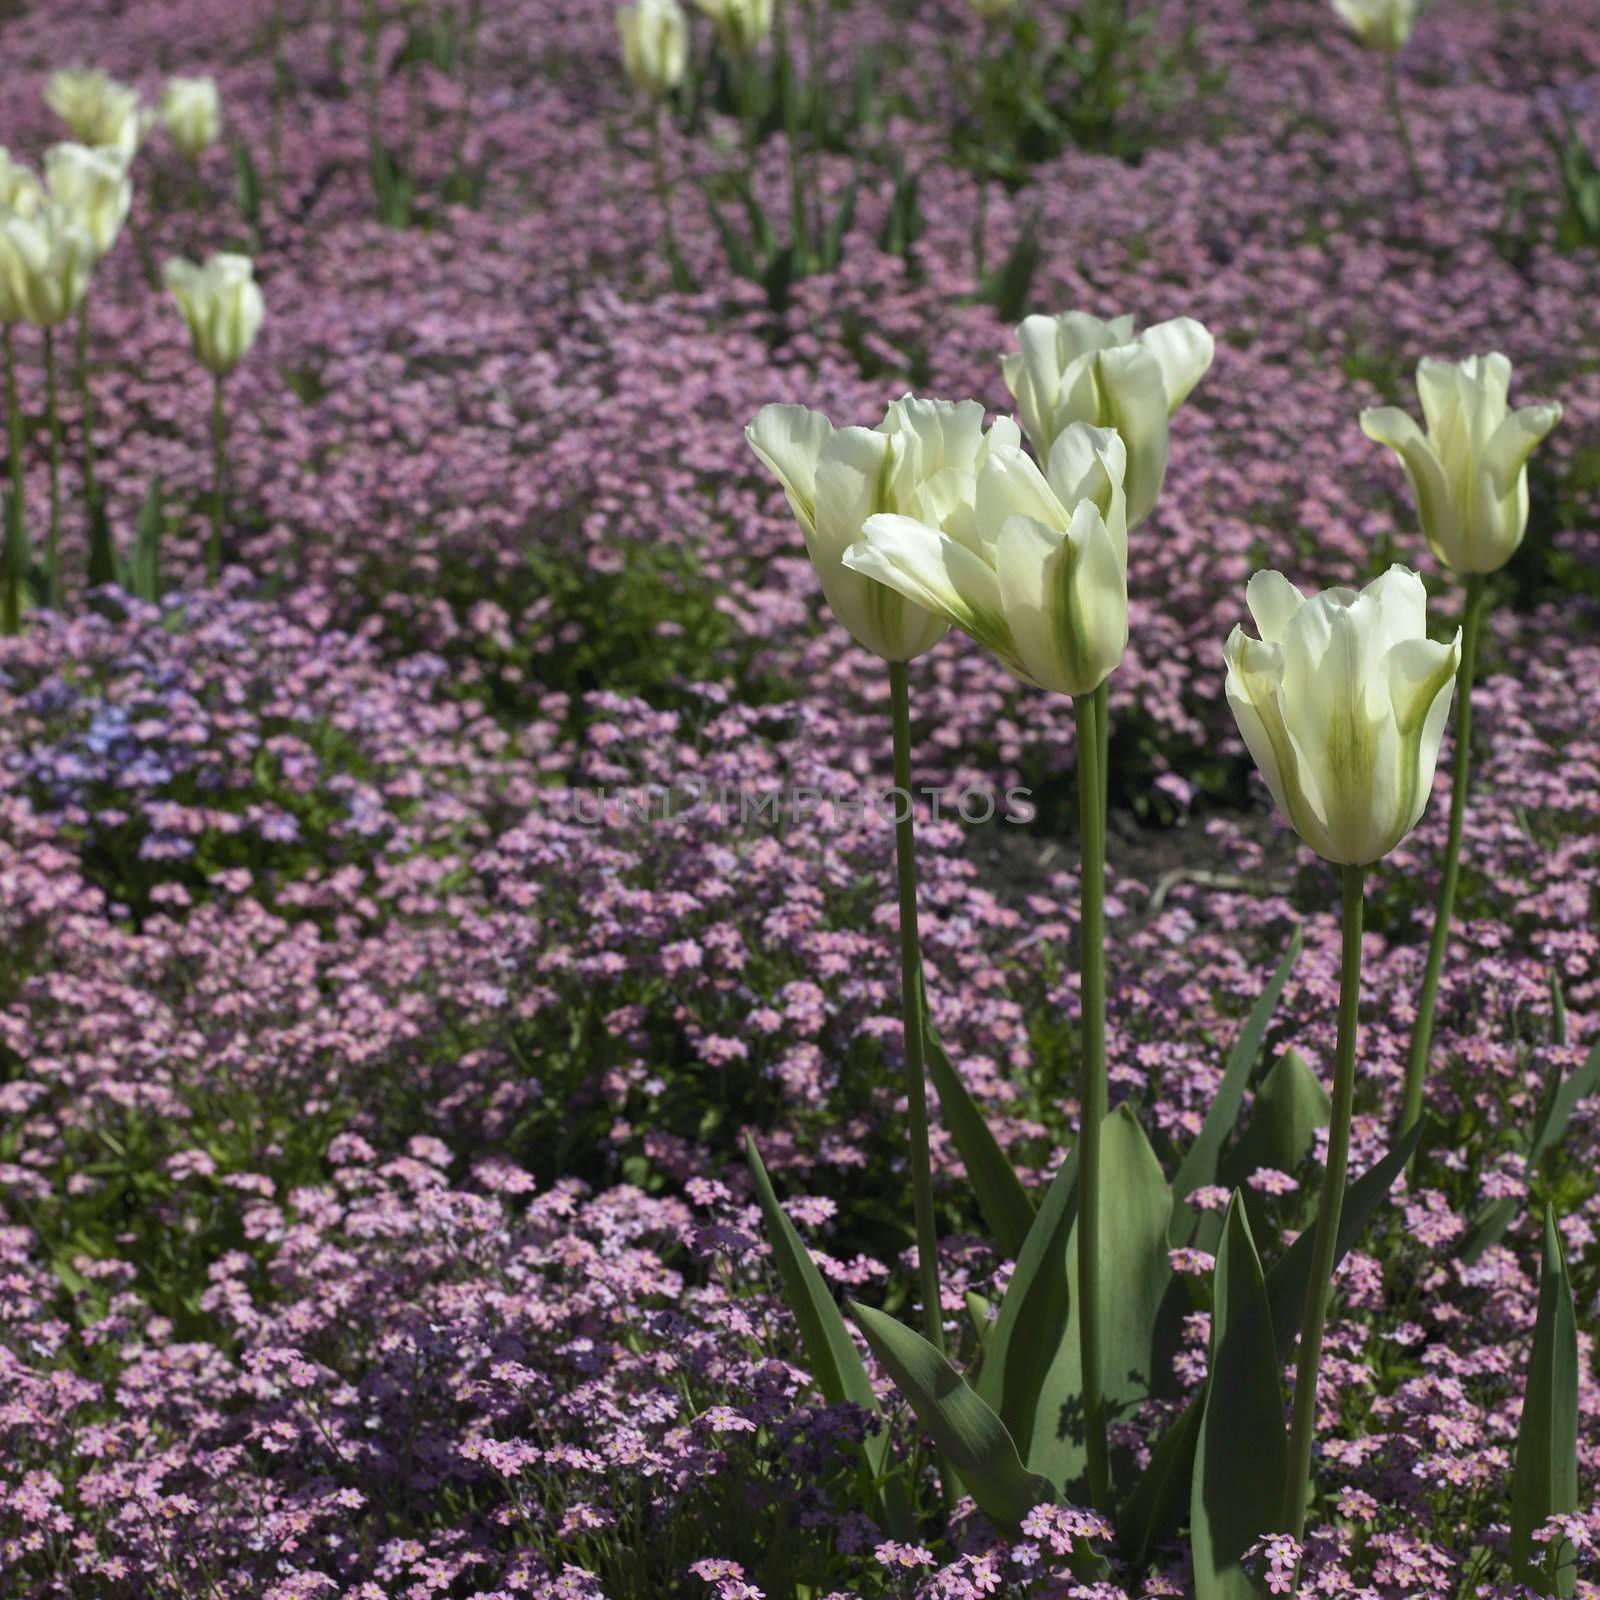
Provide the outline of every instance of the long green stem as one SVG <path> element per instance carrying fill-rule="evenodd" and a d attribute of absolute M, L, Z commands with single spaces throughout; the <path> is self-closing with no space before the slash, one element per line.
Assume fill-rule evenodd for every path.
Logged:
<path fill-rule="evenodd" d="M 803 264 L 811 256 L 811 242 L 808 229 L 794 65 L 790 52 L 788 0 L 776 0 L 774 36 L 774 75 L 784 129 L 790 188 L 791 236 L 797 260 Z"/>
<path fill-rule="evenodd" d="M 8 446 L 11 501 L 6 521 L 4 553 L 3 600 L 0 604 L 0 623 L 8 635 L 20 631 L 21 590 L 25 575 L 26 543 L 24 450 L 23 418 L 18 387 L 14 327 L 6 323 L 3 335 L 6 397 L 8 412 Z"/>
<path fill-rule="evenodd" d="M 50 495 L 45 570 L 46 600 L 51 609 L 58 609 L 61 601 L 60 552 L 61 497 L 60 484 L 61 432 L 58 397 L 58 380 L 53 328 L 47 327 L 42 330 L 46 385 L 46 411 L 49 457 Z"/>
<path fill-rule="evenodd" d="M 271 45 L 272 79 L 269 161 L 271 195 L 274 206 L 278 206 L 281 180 L 281 163 L 283 102 L 287 81 L 287 74 L 283 51 L 284 31 L 283 0 L 273 0 L 271 19 Z"/>
<path fill-rule="evenodd" d="M 657 102 L 651 110 L 651 138 L 654 181 L 663 219 L 663 246 L 668 261 L 673 287 L 681 291 L 690 287 L 687 270 L 677 243 L 663 141 L 663 122 L 667 113 L 664 104 Z"/>
<path fill-rule="evenodd" d="M 214 585 L 219 578 L 222 558 L 226 479 L 225 474 L 226 428 L 224 404 L 224 379 L 219 373 L 214 380 L 212 417 L 213 467 L 212 524 L 207 559 L 208 581 Z"/>
<path fill-rule="evenodd" d="M 1399 140 L 1414 188 L 1419 196 L 1425 194 L 1426 190 L 1401 100 L 1395 51 L 1386 51 L 1386 92 Z"/>
<path fill-rule="evenodd" d="M 1425 972 L 1408 1052 L 1400 1132 L 1408 1132 L 1421 1115 L 1439 983 L 1448 942 L 1458 884 L 1460 851 L 1469 778 L 1472 718 L 1471 699 L 1478 639 L 1487 601 L 1487 579 L 1479 573 L 1467 577 L 1462 634 L 1462 650 L 1457 676 L 1456 735 L 1448 832 L 1441 882 Z"/>
<path fill-rule="evenodd" d="M 890 661 L 894 780 L 897 791 L 896 837 L 906 1089 L 909 1113 L 914 1212 L 925 1337 L 938 1350 L 944 1349 L 936 1221 L 933 1200 L 925 1076 L 925 1056 L 914 834 L 911 797 L 909 697 L 907 663 Z"/>
<path fill-rule="evenodd" d="M 476 95 L 482 10 L 482 0 L 471 0 L 468 15 L 465 49 L 463 89 L 459 106 L 452 170 L 459 175 L 464 172 L 466 150 L 472 112 Z"/>
<path fill-rule="evenodd" d="M 98 497 L 95 448 L 93 438 L 94 410 L 90 369 L 90 301 L 87 293 L 80 304 L 77 328 L 77 374 L 83 436 L 84 462 L 84 485 L 87 498 L 92 502 Z"/>
<path fill-rule="evenodd" d="M 758 83 L 755 60 L 751 53 L 745 52 L 738 57 L 739 63 L 741 109 L 746 143 L 747 182 L 754 197 L 759 162 L 760 116 L 757 98 Z"/>
<path fill-rule="evenodd" d="M 1289 1468 L 1283 1513 L 1283 1528 L 1297 1540 L 1303 1535 L 1306 1518 L 1306 1496 L 1315 1426 L 1321 1350 L 1345 1189 L 1355 1078 L 1360 993 L 1365 867 L 1345 865 L 1342 869 L 1342 950 L 1336 1059 L 1326 1168 L 1313 1239 L 1313 1253 L 1299 1348 L 1291 1427 Z"/>
<path fill-rule="evenodd" d="M 1082 1394 L 1090 1494 L 1093 1507 L 1104 1514 L 1111 1510 L 1109 1459 L 1103 1391 L 1100 1304 L 1101 1129 L 1108 1111 L 1104 942 L 1104 878 L 1105 836 L 1099 726 L 1105 715 L 1106 686 L 1103 682 L 1093 693 L 1076 698 L 1081 857 L 1080 900 L 1082 1050 L 1080 1073 L 1080 1125 L 1078 1139 L 1078 1253 Z"/>

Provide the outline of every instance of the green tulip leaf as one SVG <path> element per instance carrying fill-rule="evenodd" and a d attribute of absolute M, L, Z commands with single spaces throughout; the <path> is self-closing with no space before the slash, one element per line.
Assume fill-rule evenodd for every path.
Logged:
<path fill-rule="evenodd" d="M 1536 1543 L 1532 1535 L 1550 1516 L 1578 1510 L 1578 1462 L 1579 1362 L 1575 1308 L 1562 1242 L 1552 1211 L 1546 1208 L 1539 1299 L 1511 1488 L 1511 1559 L 1515 1578 L 1540 1593 L 1566 1597 L 1575 1593 L 1577 1552 L 1569 1540 Z"/>
<path fill-rule="evenodd" d="M 964 1165 L 968 1180 L 997 1252 L 1006 1259 L 1018 1259 L 1035 1218 L 1035 1205 L 1008 1160 L 934 1030 L 923 993 L 925 1056 L 928 1073 L 939 1100 L 939 1120 L 952 1137 Z"/>
<path fill-rule="evenodd" d="M 852 1403 L 874 1416 L 882 1416 L 867 1370 L 838 1307 L 797 1230 L 781 1208 L 753 1138 L 746 1135 L 746 1155 L 786 1303 L 795 1318 L 812 1377 L 829 1404 Z M 902 1530 L 896 1537 L 905 1537 L 911 1520 L 900 1476 L 890 1476 L 888 1427 L 882 1425 L 862 1439 L 862 1451 L 873 1486 L 883 1485 L 882 1502 L 889 1524 Z"/>
<path fill-rule="evenodd" d="M 1222 1180 L 1236 1189 L 1245 1186 L 1250 1175 L 1265 1168 L 1292 1174 L 1297 1171 L 1313 1149 L 1317 1130 L 1329 1124 L 1331 1108 L 1330 1096 L 1298 1051 L 1291 1048 L 1281 1056 L 1263 1081 L 1243 1133 L 1222 1162 Z M 1214 1250 L 1222 1220 L 1214 1214 L 1203 1218 L 1195 1240 L 1201 1248 Z M 1261 1197 L 1246 1188 L 1245 1199 L 1254 1231 L 1262 1226 L 1265 1210 Z"/>
<path fill-rule="evenodd" d="M 1289 1460 L 1279 1359 L 1265 1279 L 1250 1230 L 1242 1194 L 1237 1190 L 1227 1212 L 1215 1268 L 1207 1397 L 1197 1439 L 1190 1502 L 1191 1536 L 1196 1600 L 1253 1600 L 1261 1588 L 1241 1566 L 1241 1558 L 1262 1535 L 1273 1530 L 1281 1516 Z"/>
<path fill-rule="evenodd" d="M 878 1359 L 912 1407 L 925 1431 L 933 1437 L 943 1456 L 987 1516 L 999 1527 L 1014 1532 L 1033 1505 L 1056 1498 L 1050 1482 L 1025 1468 L 1014 1441 L 1001 1420 L 939 1352 L 921 1336 L 881 1311 L 850 1301 L 849 1309 Z"/>
<path fill-rule="evenodd" d="M 986 1353 L 982 1390 L 1017 1438 L 1029 1467 L 1070 1493 L 1082 1490 L 1088 1464 L 1081 1403 L 1082 1381 L 1077 1284 L 1075 1162 L 1057 1175 L 1014 1272 Z M 1161 1168 L 1134 1112 L 1122 1105 L 1104 1121 L 1102 1136 L 1101 1250 L 1103 1385 L 1108 1421 L 1113 1423 L 1169 1387 L 1186 1301 L 1167 1254 L 1171 1199 Z"/>
<path fill-rule="evenodd" d="M 1547 1084 L 1533 1125 L 1534 1131 L 1526 1162 L 1531 1174 L 1545 1154 L 1559 1143 L 1580 1100 L 1600 1091 L 1600 1039 L 1596 1040 L 1584 1062 L 1562 1081 L 1553 1074 Z M 1490 1201 L 1481 1208 L 1460 1241 L 1457 1254 L 1469 1265 L 1502 1239 L 1521 1211 L 1521 1203 L 1512 1196 Z"/>
<path fill-rule="evenodd" d="M 1191 1239 L 1198 1213 L 1184 1202 L 1195 1189 L 1216 1183 L 1222 1149 L 1236 1122 L 1253 1068 L 1289 977 L 1302 951 L 1302 933 L 1297 925 L 1285 953 L 1256 1002 L 1229 1053 L 1224 1073 L 1200 1132 L 1182 1160 L 1172 1184 L 1175 1205 L 1171 1242 L 1179 1245 Z"/>
<path fill-rule="evenodd" d="M 1055 1175 L 1015 1257 L 1015 1266 L 985 1344 L 984 1361 L 978 1382 L 979 1393 L 1026 1448 L 1031 1440 L 1039 1397 L 1060 1341 L 1065 1339 L 1069 1318 L 1068 1254 L 1076 1208 L 1076 1156 L 1070 1153 Z M 1054 1337 L 1029 1338 L 1041 1328 L 1056 1331 Z"/>
<path fill-rule="evenodd" d="M 1126 1548 L 1151 1550 L 1177 1527 L 1183 1513 L 1183 1499 L 1171 1490 L 1172 1483 L 1188 1483 L 1206 1390 L 1204 1385 L 1182 1414 L 1170 1424 L 1156 1442 L 1150 1464 L 1122 1506 L 1118 1519 L 1119 1535 Z M 1334 1260 L 1335 1268 L 1349 1251 L 1411 1157 L 1423 1134 L 1422 1121 L 1397 1139 L 1380 1161 L 1346 1187 Z M 1308 1226 L 1289 1250 L 1264 1275 L 1280 1363 L 1289 1359 L 1302 1320 L 1311 1265 L 1314 1229 Z"/>

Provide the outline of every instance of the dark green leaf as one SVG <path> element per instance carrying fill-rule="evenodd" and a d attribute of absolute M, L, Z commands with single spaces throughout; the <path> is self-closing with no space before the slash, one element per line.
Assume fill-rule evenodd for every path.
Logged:
<path fill-rule="evenodd" d="M 1019 1441 L 1028 1465 L 1069 1493 L 1078 1491 L 1087 1469 L 1081 1402 L 1082 1378 L 1079 1321 L 1074 1172 L 1065 1167 L 1053 1183 L 1014 1271 L 986 1357 L 983 1388 Z M 1125 1105 L 1106 1118 L 1102 1133 L 1101 1339 L 1104 1355 L 1103 1388 L 1109 1420 L 1114 1423 L 1167 1385 L 1181 1327 L 1181 1288 L 1171 1270 L 1168 1249 L 1171 1199 L 1161 1168 L 1134 1113 Z"/>
<path fill-rule="evenodd" d="M 1197 1188 L 1216 1183 L 1221 1150 L 1236 1122 L 1253 1068 L 1284 988 L 1302 949 L 1302 934 L 1298 925 L 1292 934 L 1287 950 L 1254 1006 L 1230 1051 L 1224 1073 L 1200 1132 L 1180 1164 L 1172 1185 L 1175 1203 L 1173 1243 L 1186 1243 L 1192 1232 L 1196 1214 L 1184 1201 Z"/>
<path fill-rule="evenodd" d="M 1317 1130 L 1328 1125 L 1331 1105 L 1329 1095 L 1298 1051 L 1290 1048 L 1279 1058 L 1262 1084 L 1243 1134 L 1222 1162 L 1222 1181 L 1235 1188 L 1243 1187 L 1250 1175 L 1265 1168 L 1294 1174 L 1312 1151 Z M 1258 1195 L 1246 1189 L 1246 1203 L 1255 1230 L 1265 1210 Z M 1213 1249 L 1215 1235 L 1205 1239 L 1204 1220 L 1197 1241 L 1201 1248 Z"/>
<path fill-rule="evenodd" d="M 746 1155 L 786 1303 L 795 1318 L 812 1377 L 829 1404 L 853 1403 L 872 1415 L 881 1415 L 869 1376 L 838 1307 L 798 1233 L 779 1204 L 753 1138 L 746 1135 Z M 865 1437 L 862 1447 L 873 1484 L 885 1481 L 888 1453 L 888 1430 L 882 1426 Z M 884 1493 L 885 1512 L 903 1527 L 907 1524 L 903 1487 L 896 1477 L 892 1493 Z"/>
<path fill-rule="evenodd" d="M 1198 1438 L 1197 1420 L 1205 1395 L 1204 1387 L 1179 1418 L 1174 1421 L 1157 1441 L 1150 1466 L 1125 1503 L 1119 1523 L 1141 1547 L 1149 1550 L 1176 1528 L 1182 1506 L 1161 1484 L 1175 1479 L 1186 1482 L 1194 1445 L 1183 1440 Z M 1419 1144 L 1425 1123 L 1420 1122 L 1396 1140 L 1382 1159 L 1346 1187 L 1334 1260 L 1336 1268 L 1353 1245 Z M 1287 1361 L 1302 1323 L 1315 1231 L 1309 1226 L 1265 1275 L 1272 1323 L 1280 1362 Z M 1163 1482 L 1150 1482 L 1153 1473 Z"/>
<path fill-rule="evenodd" d="M 1539 1593 L 1566 1597 L 1575 1593 L 1577 1551 L 1569 1540 L 1535 1543 L 1531 1535 L 1552 1515 L 1578 1510 L 1578 1462 L 1579 1360 L 1574 1302 L 1561 1239 L 1552 1209 L 1546 1208 L 1539 1300 L 1511 1488 L 1511 1556 L 1514 1576 Z"/>
<path fill-rule="evenodd" d="M 1215 1269 L 1209 1376 L 1206 1402 L 1197 1440 L 1190 1504 L 1191 1536 L 1196 1600 L 1252 1600 L 1260 1588 L 1239 1563 L 1256 1539 L 1278 1526 L 1289 1468 L 1277 1347 L 1265 1282 L 1240 1193 L 1236 1191 L 1228 1210 Z"/>
<path fill-rule="evenodd" d="M 1559 1143 L 1579 1102 L 1600 1090 L 1600 1040 L 1596 1040 L 1584 1062 L 1563 1081 L 1552 1072 L 1536 1116 L 1527 1163 L 1530 1173 L 1549 1150 Z M 1510 1196 L 1487 1202 L 1474 1217 L 1456 1249 L 1461 1259 L 1469 1265 L 1502 1239 L 1521 1211 L 1521 1202 Z"/>
<path fill-rule="evenodd" d="M 1049 1481 L 1025 1469 L 1013 1440 L 998 1416 L 934 1347 L 912 1330 L 882 1312 L 851 1301 L 849 1308 L 877 1357 L 914 1410 L 924 1430 L 934 1438 L 943 1456 L 988 1517 L 1002 1528 L 1013 1532 L 1033 1505 L 1055 1498 Z"/>
<path fill-rule="evenodd" d="M 951 1137 L 961 1157 L 975 1199 L 1000 1256 L 1010 1259 L 1018 1258 L 1035 1216 L 1035 1207 L 929 1022 L 925 1032 L 927 1070 L 939 1100 L 939 1121 Z"/>

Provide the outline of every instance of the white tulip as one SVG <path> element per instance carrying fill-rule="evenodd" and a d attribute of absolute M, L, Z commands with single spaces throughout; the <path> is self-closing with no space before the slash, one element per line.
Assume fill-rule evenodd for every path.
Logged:
<path fill-rule="evenodd" d="M 51 147 L 44 160 L 49 198 L 78 219 L 93 241 L 97 255 L 103 256 L 113 247 L 131 208 L 132 186 L 125 164 L 112 151 L 64 142 Z"/>
<path fill-rule="evenodd" d="M 1021 443 L 1015 425 L 1001 419 L 984 435 L 982 405 L 921 400 L 908 395 L 893 403 L 876 429 L 851 427 L 835 430 L 826 416 L 795 405 L 766 405 L 745 432 L 752 449 L 783 486 L 834 615 L 860 645 L 889 661 L 904 661 L 926 652 L 946 634 L 947 623 L 844 565 L 845 551 L 862 538 L 863 525 L 877 512 L 904 512 L 938 521 L 970 511 L 979 468 L 995 449 L 1015 450 Z"/>
<path fill-rule="evenodd" d="M 203 366 L 220 377 L 233 369 L 254 344 L 264 316 L 264 303 L 260 288 L 253 280 L 253 266 L 249 257 L 217 252 L 201 267 L 180 258 L 166 262 L 164 277 L 188 326 L 196 355 Z"/>
<path fill-rule="evenodd" d="M 1079 423 L 1060 433 L 1050 453 L 1047 477 L 1019 447 L 990 447 L 979 467 L 970 504 L 959 495 L 924 493 L 924 510 L 942 510 L 942 517 L 879 513 L 865 520 L 864 538 L 845 553 L 844 563 L 965 632 L 996 655 L 1020 680 L 1074 697 L 1091 693 L 1120 662 L 1128 637 L 1126 500 L 1123 485 L 1127 454 L 1116 432 Z"/>
<path fill-rule="evenodd" d="M 132 161 L 152 120 L 135 89 L 111 79 L 103 70 L 75 68 L 54 72 L 47 81 L 44 93 L 46 105 L 64 120 L 78 141 L 91 147 L 114 150 L 124 162 Z"/>
<path fill-rule="evenodd" d="M 15 160 L 7 149 L 0 147 L 0 212 L 10 212 L 26 216 L 34 215 L 44 204 L 46 198 L 43 184 L 34 172 L 24 164 Z"/>
<path fill-rule="evenodd" d="M 1334 9 L 1367 47 L 1392 53 L 1398 51 L 1410 38 L 1420 10 L 1419 0 L 1332 0 Z"/>
<path fill-rule="evenodd" d="M 1414 571 L 1397 565 L 1359 592 L 1339 587 L 1306 597 L 1277 571 L 1258 572 L 1247 586 L 1247 602 L 1261 636 L 1258 642 L 1235 627 L 1225 646 L 1226 694 L 1243 738 L 1283 815 L 1307 844 L 1331 863 L 1366 866 L 1387 854 L 1414 828 L 1427 805 L 1461 654 L 1461 632 L 1447 646 L 1427 639 L 1424 586 Z"/>
<path fill-rule="evenodd" d="M 682 82 L 688 58 L 688 22 L 678 0 L 635 0 L 634 4 L 619 8 L 616 14 L 624 71 L 637 91 L 659 98 Z"/>
<path fill-rule="evenodd" d="M 724 49 L 736 56 L 748 54 L 770 33 L 773 22 L 773 0 L 694 0 L 699 9 L 711 19 Z"/>
<path fill-rule="evenodd" d="M 1129 527 L 1136 527 L 1154 510 L 1167 468 L 1169 420 L 1209 369 L 1215 351 L 1212 336 L 1198 320 L 1179 318 L 1160 323 L 1135 336 L 1131 315 L 1107 321 L 1076 310 L 1053 317 L 1037 315 L 1026 318 L 1016 330 L 1019 351 L 1002 358 L 1004 378 L 1016 402 L 1020 423 L 1040 460 L 1047 460 L 1057 435 L 1075 421 L 1117 429 L 1126 447 L 1128 460 L 1126 489 Z"/>
<path fill-rule="evenodd" d="M 1524 539 L 1529 510 L 1527 462 L 1534 448 L 1554 429 L 1563 414 L 1560 404 L 1530 406 L 1511 413 L 1508 402 L 1511 367 L 1505 355 L 1494 353 L 1456 363 L 1425 359 L 1418 366 L 1417 385 L 1427 426 L 1426 434 L 1398 407 L 1364 410 L 1359 421 L 1368 437 L 1393 449 L 1403 464 L 1414 495 L 1423 532 L 1437 559 L 1460 573 L 1486 573 L 1502 568 Z"/>
<path fill-rule="evenodd" d="M 176 148 L 188 159 L 195 160 L 219 138 L 221 126 L 221 103 L 217 84 L 213 78 L 173 76 L 164 87 L 159 104 L 160 116 Z"/>
<path fill-rule="evenodd" d="M 11 213 L 0 217 L 0 321 L 26 321 L 40 328 L 55 328 L 79 306 L 87 290 L 97 253 L 93 239 L 75 213 L 52 201 L 30 217 Z"/>

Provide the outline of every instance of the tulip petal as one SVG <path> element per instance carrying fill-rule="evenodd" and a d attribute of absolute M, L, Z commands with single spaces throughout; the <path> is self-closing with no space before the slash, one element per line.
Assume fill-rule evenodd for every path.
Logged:
<path fill-rule="evenodd" d="M 995 573 L 983 559 L 957 541 L 904 515 L 880 514 L 867 519 L 862 540 L 850 546 L 843 556 L 844 567 L 886 586 L 965 631 L 977 641 L 1008 659 L 1014 654 L 1012 635 L 1003 613 Z"/>
<path fill-rule="evenodd" d="M 1154 508 L 1165 477 L 1168 447 L 1168 417 L 1165 384 L 1160 367 L 1154 356 L 1140 345 L 1128 345 L 1101 351 L 1096 358 L 1096 375 L 1100 401 L 1100 420 L 1120 433 L 1127 451 L 1128 467 L 1124 482 L 1130 527 L 1137 526 Z"/>
<path fill-rule="evenodd" d="M 975 518 L 980 537 L 987 542 L 993 543 L 1005 521 L 1014 516 L 1032 518 L 1052 528 L 1064 529 L 1071 514 L 1053 492 L 1050 485 L 1033 460 L 1019 451 L 994 450 L 990 452 L 976 483 L 975 498 Z"/>
<path fill-rule="evenodd" d="M 1074 696 L 1090 693 L 1117 666 L 1127 642 L 1126 578 L 1121 559 L 1093 502 L 1081 501 L 1066 533 L 1025 516 L 1013 516 L 1003 525 L 995 545 L 996 571 L 1001 603 L 1015 640 L 1013 670 L 1038 686 Z"/>
<path fill-rule="evenodd" d="M 1377 603 L 1379 625 L 1373 647 L 1375 655 L 1381 655 L 1401 640 L 1426 638 L 1426 591 L 1422 580 L 1413 570 L 1396 563 L 1384 573 L 1366 585 L 1362 592 Z"/>
<path fill-rule="evenodd" d="M 1394 842 L 1418 823 L 1431 795 L 1439 750 L 1460 664 L 1461 634 L 1459 629 L 1449 646 L 1422 638 L 1405 639 L 1391 649 L 1384 661 L 1384 673 L 1401 749 L 1400 832 Z"/>
<path fill-rule="evenodd" d="M 1504 499 L 1510 495 L 1533 450 L 1544 440 L 1561 420 L 1562 408 L 1558 403 L 1521 408 L 1505 418 L 1489 438 L 1484 456 L 1484 464 L 1490 475 L 1497 498 Z"/>
<path fill-rule="evenodd" d="M 1436 446 L 1407 414 L 1394 406 L 1362 411 L 1360 420 L 1363 431 L 1376 442 L 1390 446 L 1402 462 L 1417 508 L 1420 525 L 1436 557 L 1451 565 L 1441 534 L 1453 529 L 1454 519 L 1449 482 Z"/>
<path fill-rule="evenodd" d="M 1214 340 L 1208 329 L 1194 318 L 1180 317 L 1157 324 L 1145 330 L 1138 341 L 1155 358 L 1162 374 L 1169 417 L 1181 406 L 1210 367 L 1214 357 Z"/>
<path fill-rule="evenodd" d="M 784 488 L 791 508 L 805 531 L 814 529 L 815 476 L 818 457 L 834 431 L 828 417 L 800 405 L 765 405 L 744 431 L 749 445 Z"/>
<path fill-rule="evenodd" d="M 1102 505 L 1108 502 L 1113 486 L 1120 486 L 1126 474 L 1127 450 L 1121 436 L 1112 429 L 1095 427 L 1086 423 L 1073 423 L 1058 435 L 1050 451 L 1046 476 L 1052 490 L 1064 506 L 1075 506 L 1080 500 L 1091 499 Z"/>
<path fill-rule="evenodd" d="M 813 527 L 806 541 L 819 568 L 836 565 L 846 549 L 860 538 L 865 519 L 885 508 L 883 491 L 896 453 L 896 440 L 880 431 L 854 426 L 833 431 L 821 450 L 814 469 Z"/>
<path fill-rule="evenodd" d="M 1246 602 L 1263 641 L 1278 644 L 1283 643 L 1295 615 L 1306 601 L 1301 591 L 1281 573 L 1274 570 L 1262 570 L 1253 575 L 1246 586 Z"/>
<path fill-rule="evenodd" d="M 1224 647 L 1227 670 L 1225 693 L 1241 735 L 1281 814 L 1305 838 L 1320 837 L 1320 795 L 1306 793 L 1299 753 L 1284 717 L 1282 682 L 1285 652 L 1279 643 L 1253 640 L 1236 625 Z"/>

